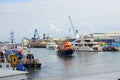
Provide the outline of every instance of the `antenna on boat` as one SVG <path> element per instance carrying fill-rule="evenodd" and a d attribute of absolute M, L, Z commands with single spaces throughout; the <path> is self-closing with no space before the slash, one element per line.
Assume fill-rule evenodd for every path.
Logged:
<path fill-rule="evenodd" d="M 12 45 L 14 41 L 14 32 L 10 32 L 10 38 Z"/>

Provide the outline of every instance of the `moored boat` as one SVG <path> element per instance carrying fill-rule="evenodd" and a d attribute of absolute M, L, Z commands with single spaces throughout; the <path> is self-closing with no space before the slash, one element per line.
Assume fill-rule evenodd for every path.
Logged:
<path fill-rule="evenodd" d="M 15 70 L 4 69 L 0 69 L 0 80 L 26 80 L 27 78 L 26 74 L 29 72 Z"/>
<path fill-rule="evenodd" d="M 47 42 L 46 47 L 46 48 L 50 50 L 54 50 L 57 49 L 57 44 L 55 42 L 51 41 L 52 42 Z"/>
<path fill-rule="evenodd" d="M 57 55 L 60 56 L 73 56 L 74 52 L 73 48 L 72 47 L 71 42 L 67 41 L 64 41 L 63 43 L 58 46 L 57 51 Z"/>
<path fill-rule="evenodd" d="M 119 50 L 114 46 L 111 44 L 107 44 L 103 46 L 102 50 L 105 51 L 109 51 L 114 52 Z"/>
<path fill-rule="evenodd" d="M 24 79 L 25 80 L 27 78 L 25 74 L 27 74 L 28 73 L 25 68 L 26 67 L 22 66 L 22 63 L 20 67 L 18 65 L 20 64 L 18 63 L 17 62 L 18 59 L 16 60 L 17 56 L 15 54 L 16 57 L 12 57 L 11 60 L 11 61 L 10 63 L 8 59 L 5 54 L 5 52 L 4 54 L 1 50 L 0 53 L 0 80 L 9 80 L 7 79 L 16 80 L 20 80 Z"/>
<path fill-rule="evenodd" d="M 26 57 L 22 63 L 26 68 L 41 68 L 41 64 L 39 60 L 40 59 L 35 58 L 33 54 L 29 52 Z"/>
<path fill-rule="evenodd" d="M 76 40 L 72 42 L 72 45 L 75 51 L 80 52 L 98 52 L 102 51 L 102 48 L 99 44 L 99 42 L 94 41 L 94 38 L 90 36 L 87 35 L 82 37 L 78 39 L 76 39 Z"/>

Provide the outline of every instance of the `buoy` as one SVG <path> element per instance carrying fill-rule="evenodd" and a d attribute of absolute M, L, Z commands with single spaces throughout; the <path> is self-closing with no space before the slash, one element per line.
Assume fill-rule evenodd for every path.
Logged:
<path fill-rule="evenodd" d="M 12 54 L 8 56 L 8 60 L 11 64 L 12 66 L 16 66 L 18 63 L 18 57 L 14 54 Z"/>

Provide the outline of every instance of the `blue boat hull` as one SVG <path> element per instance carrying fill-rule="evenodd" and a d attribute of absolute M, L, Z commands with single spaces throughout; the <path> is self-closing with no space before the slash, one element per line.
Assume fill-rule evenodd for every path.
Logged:
<path fill-rule="evenodd" d="M 57 51 L 57 55 L 60 56 L 73 56 L 74 50 L 65 50 L 61 51 Z"/>

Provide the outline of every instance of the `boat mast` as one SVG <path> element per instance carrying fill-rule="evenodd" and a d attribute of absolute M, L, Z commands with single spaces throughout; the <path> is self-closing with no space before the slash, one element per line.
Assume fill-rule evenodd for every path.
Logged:
<path fill-rule="evenodd" d="M 14 41 L 14 32 L 10 32 L 10 39 L 12 45 Z"/>

